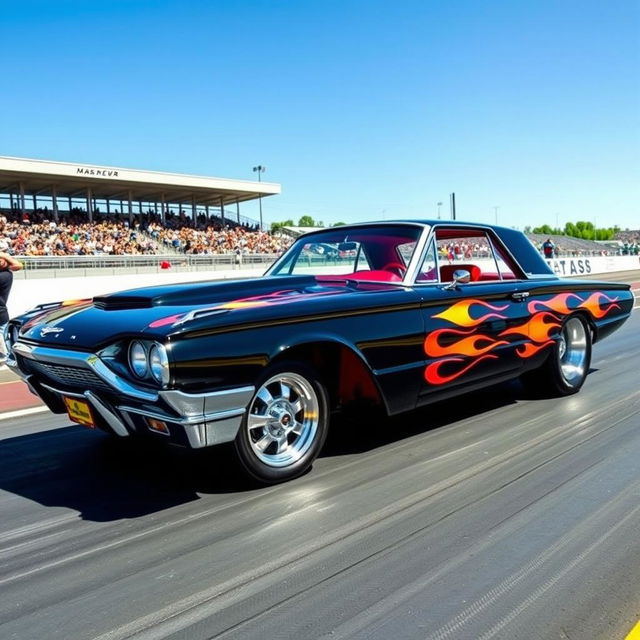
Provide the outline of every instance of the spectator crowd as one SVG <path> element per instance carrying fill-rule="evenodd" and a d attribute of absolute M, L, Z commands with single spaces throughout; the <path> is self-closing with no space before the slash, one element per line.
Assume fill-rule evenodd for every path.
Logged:
<path fill-rule="evenodd" d="M 110 217 L 101 217 L 89 223 L 85 211 L 75 210 L 60 216 L 57 223 L 47 210 L 38 210 L 25 216 L 13 215 L 0 215 L 0 251 L 17 256 L 126 255 L 159 254 L 174 253 L 195 255 L 228 254 L 242 255 L 252 253 L 276 254 L 281 252 L 289 246 L 291 239 L 285 236 L 277 236 L 251 228 L 219 223 L 200 215 L 195 226 L 183 213 L 168 216 L 163 224 L 151 211 L 141 222 L 139 216 L 135 216 L 131 224 L 116 214 Z"/>
<path fill-rule="evenodd" d="M 260 231 L 257 226 L 243 226 L 211 216 L 199 215 L 194 222 L 183 210 L 178 213 L 167 213 L 163 221 L 152 209 L 145 216 L 133 215 L 132 222 L 117 213 L 105 216 L 96 210 L 93 222 L 87 222 L 87 211 L 76 209 L 60 215 L 57 222 L 46 208 L 23 214 L 13 211 L 0 217 L 0 251 L 15 256 L 129 255 L 157 254 L 216 255 L 280 254 L 292 243 L 292 237 Z M 541 253 L 547 257 L 599 255 L 640 255 L 640 230 L 619 232 L 612 243 L 604 245 L 566 236 L 554 236 L 550 238 L 537 234 L 527 234 Z M 464 245 L 439 247 L 442 254 L 451 261 L 472 256 L 481 257 L 489 250 L 486 246 L 471 241 Z"/>

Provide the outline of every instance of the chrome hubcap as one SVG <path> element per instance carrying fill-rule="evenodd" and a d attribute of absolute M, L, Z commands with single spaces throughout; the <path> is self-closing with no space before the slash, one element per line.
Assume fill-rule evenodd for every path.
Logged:
<path fill-rule="evenodd" d="M 571 386 L 575 386 L 580 383 L 586 374 L 587 358 L 587 336 L 585 327 L 583 322 L 574 317 L 569 319 L 564 326 L 558 344 L 558 356 L 561 374 L 565 382 Z"/>
<path fill-rule="evenodd" d="M 313 386 L 303 377 L 295 373 L 284 372 L 272 377 L 263 384 L 255 395 L 250 407 L 247 422 L 247 429 L 250 445 L 258 459 L 269 466 L 280 467 L 291 465 L 301 458 L 313 444 L 319 421 L 319 401 Z"/>

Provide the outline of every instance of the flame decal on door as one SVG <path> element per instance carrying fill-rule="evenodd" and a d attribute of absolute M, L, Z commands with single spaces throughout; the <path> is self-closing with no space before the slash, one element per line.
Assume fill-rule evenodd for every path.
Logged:
<path fill-rule="evenodd" d="M 531 300 L 526 307 L 531 315 L 527 322 L 502 330 L 497 339 L 477 331 L 478 326 L 490 319 L 507 320 L 508 316 L 498 313 L 507 310 L 510 305 L 495 306 L 478 299 L 460 300 L 431 318 L 447 321 L 458 328 L 446 327 L 429 332 L 424 341 L 424 352 L 429 359 L 438 358 L 425 368 L 424 377 L 429 384 L 440 385 L 457 379 L 481 362 L 499 357 L 489 352 L 499 347 L 526 340 L 515 348 L 515 352 L 521 359 L 527 359 L 554 344 L 562 326 L 563 317 L 578 309 L 584 309 L 597 319 L 603 318 L 613 310 L 622 308 L 617 303 L 618 298 L 612 298 L 601 292 L 595 292 L 585 298 L 575 293 L 561 293 L 546 299 Z"/>
<path fill-rule="evenodd" d="M 503 344 L 508 344 L 508 341 L 498 341 L 486 335 L 475 333 L 473 329 L 467 331 L 451 329 L 441 329 L 432 332 L 425 338 L 424 348 L 425 352 L 435 357 L 453 355 L 461 355 L 474 357 L 482 355 L 490 351 Z M 466 337 L 459 339 L 461 335 Z"/>
<path fill-rule="evenodd" d="M 432 316 L 435 318 L 440 318 L 461 327 L 474 327 L 491 318 L 495 318 L 502 319 L 507 317 L 494 312 L 501 311 L 505 311 L 509 305 L 495 306 L 487 303 L 481 300 L 471 299 L 467 300 L 462 300 L 449 307 L 439 314 Z M 492 312 L 487 313 L 476 318 L 471 314 L 471 308 L 475 305 L 479 306 L 485 309 L 490 309 Z"/>
<path fill-rule="evenodd" d="M 609 298 L 606 294 L 599 292 L 595 292 L 579 305 L 580 308 L 586 309 L 596 318 L 600 319 L 607 315 L 612 309 L 620 309 L 621 307 L 617 303 L 618 298 Z"/>
<path fill-rule="evenodd" d="M 430 364 L 426 367 L 424 375 L 427 382 L 438 385 L 446 383 L 454 380 L 461 376 L 482 361 L 488 359 L 497 359 L 498 356 L 491 354 L 485 354 L 474 359 L 468 362 L 463 358 L 456 357 L 443 359 Z M 464 363 L 467 362 L 465 366 L 456 370 L 452 373 L 448 375 L 441 374 L 440 370 L 444 365 L 455 363 Z"/>

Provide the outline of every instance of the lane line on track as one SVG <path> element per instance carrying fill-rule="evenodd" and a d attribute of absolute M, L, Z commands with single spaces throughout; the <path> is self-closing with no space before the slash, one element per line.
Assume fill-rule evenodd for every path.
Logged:
<path fill-rule="evenodd" d="M 12 411 L 8 412 L 0 413 L 0 421 L 24 416 L 42 412 L 48 411 L 48 407 L 44 406 L 38 406 L 34 407 Z"/>
<path fill-rule="evenodd" d="M 625 640 L 640 640 L 640 622 L 638 622 L 635 626 L 625 638 Z"/>

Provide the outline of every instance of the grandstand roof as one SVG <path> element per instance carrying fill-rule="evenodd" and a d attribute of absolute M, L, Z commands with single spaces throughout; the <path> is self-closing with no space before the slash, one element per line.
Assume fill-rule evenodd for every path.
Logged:
<path fill-rule="evenodd" d="M 131 193 L 131 199 L 143 201 L 193 202 L 197 205 L 227 205 L 281 193 L 280 184 L 170 173 L 77 163 L 48 161 L 0 156 L 0 193 L 18 192 L 22 184 L 25 194 L 51 195 L 54 188 L 58 197 L 75 197 L 84 195 L 90 188 L 95 199 L 127 199 Z"/>

